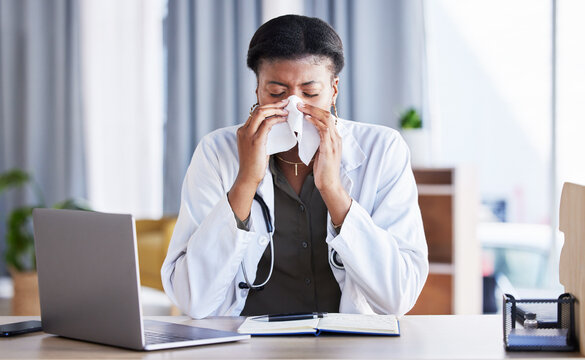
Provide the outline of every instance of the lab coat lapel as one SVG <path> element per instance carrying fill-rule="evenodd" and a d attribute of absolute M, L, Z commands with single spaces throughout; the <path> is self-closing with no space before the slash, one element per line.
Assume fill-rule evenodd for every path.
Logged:
<path fill-rule="evenodd" d="M 344 124 L 346 120 L 339 119 L 337 129 L 342 139 L 342 154 L 340 172 L 340 176 L 342 185 L 350 195 L 353 187 L 353 181 L 348 174 L 353 170 L 359 167 L 366 159 L 366 155 L 348 127 Z"/>
<path fill-rule="evenodd" d="M 267 231 L 261 207 L 257 201 L 253 201 L 252 204 L 251 215 L 255 236 L 253 241 L 251 241 L 249 247 L 244 259 L 249 280 L 253 283 L 256 281 L 257 267 L 261 257 L 269 243 L 268 241 L 270 237 L 266 235 Z M 265 176 L 259 185 L 256 192 L 265 202 L 269 209 L 272 224 L 274 228 L 274 197 L 273 180 L 272 175 L 269 169 L 267 169 Z"/>
<path fill-rule="evenodd" d="M 269 209 L 271 222 L 274 229 L 274 192 L 273 177 L 271 172 L 268 166 L 267 166 L 265 175 L 258 187 L 257 192 L 260 197 L 262 197 Z M 267 232 L 264 226 L 264 221 L 260 207 L 260 205 L 254 202 L 253 206 L 256 206 L 258 216 L 256 216 L 261 223 L 256 222 L 256 224 L 262 224 L 263 232 Z M 259 229 L 258 227 L 255 228 Z"/>

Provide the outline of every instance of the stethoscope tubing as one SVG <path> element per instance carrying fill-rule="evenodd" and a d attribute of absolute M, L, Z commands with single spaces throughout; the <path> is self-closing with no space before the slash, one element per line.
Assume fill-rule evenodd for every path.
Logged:
<path fill-rule="evenodd" d="M 267 284 L 271 277 L 274 269 L 274 258 L 275 260 L 273 237 L 274 228 L 273 227 L 269 209 L 262 197 L 257 192 L 254 196 L 254 200 L 258 202 L 261 208 L 267 231 L 269 238 L 269 242 L 271 255 L 270 270 L 265 281 L 257 285 L 251 283 L 248 278 L 244 260 L 241 262 L 241 266 L 245 281 L 245 283 L 241 282 L 239 283 L 239 287 L 243 289 L 260 290 Z M 329 263 L 336 269 L 344 270 L 344 266 L 340 259 L 337 259 L 338 255 L 334 249 L 331 249 L 329 253 Z"/>
<path fill-rule="evenodd" d="M 239 286 L 241 288 L 247 288 L 251 290 L 261 290 L 267 284 L 271 277 L 273 272 L 274 266 L 274 258 L 275 260 L 274 252 L 273 233 L 274 231 L 271 218 L 269 209 L 267 205 L 261 196 L 257 192 L 254 196 L 254 200 L 258 202 L 261 208 L 263 217 L 265 222 L 267 232 L 269 237 L 269 241 L 271 256 L 270 268 L 269 273 L 265 281 L 258 285 L 252 284 L 249 280 L 245 266 L 245 262 L 243 261 L 241 262 L 241 266 L 245 280 L 245 284 L 240 283 Z"/>

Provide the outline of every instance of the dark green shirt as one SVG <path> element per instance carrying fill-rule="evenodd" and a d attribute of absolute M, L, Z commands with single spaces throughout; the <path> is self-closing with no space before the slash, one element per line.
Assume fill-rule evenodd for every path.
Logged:
<path fill-rule="evenodd" d="M 246 316 L 279 313 L 324 311 L 329 312 L 338 312 L 341 293 L 328 262 L 328 247 L 326 242 L 327 230 L 327 209 L 318 190 L 315 186 L 313 173 L 309 174 L 304 182 L 299 197 L 279 169 L 272 156 L 269 165 L 274 180 L 275 230 L 273 237 L 275 257 L 272 277 L 262 291 L 251 290 L 248 295 L 245 306 L 241 314 Z M 271 255 L 269 245 L 259 262 L 256 279 L 265 279 L 269 272 Z"/>

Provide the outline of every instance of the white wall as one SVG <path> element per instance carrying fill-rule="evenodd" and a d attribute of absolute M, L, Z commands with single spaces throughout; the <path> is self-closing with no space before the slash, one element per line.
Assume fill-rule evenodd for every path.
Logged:
<path fill-rule="evenodd" d="M 585 154 L 585 49 L 583 43 L 583 36 L 585 32 L 585 1 L 577 0 L 558 1 L 557 52 L 557 152 L 558 159 L 557 166 L 557 179 L 559 186 L 559 194 L 563 182 L 568 181 L 585 185 L 585 162 L 582 158 Z"/>

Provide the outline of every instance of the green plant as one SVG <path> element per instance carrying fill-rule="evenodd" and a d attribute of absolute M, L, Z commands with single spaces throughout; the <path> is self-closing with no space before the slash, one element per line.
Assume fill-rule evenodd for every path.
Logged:
<path fill-rule="evenodd" d="M 13 169 L 1 174 L 0 175 L 0 194 L 9 189 L 22 187 L 26 185 L 32 185 L 38 199 L 38 205 L 17 207 L 10 212 L 7 218 L 6 241 L 6 246 L 5 259 L 8 265 L 18 271 L 32 271 L 36 270 L 36 264 L 34 248 L 34 241 L 32 223 L 32 212 L 34 208 L 46 207 L 44 198 L 41 190 L 36 181 L 26 172 L 19 169 Z M 79 200 L 73 199 L 68 199 L 53 205 L 53 208 L 66 209 L 89 210 L 89 207 Z"/>
<path fill-rule="evenodd" d="M 411 107 L 406 110 L 401 114 L 399 120 L 401 129 L 418 129 L 422 128 L 422 120 L 419 114 L 416 109 Z"/>

